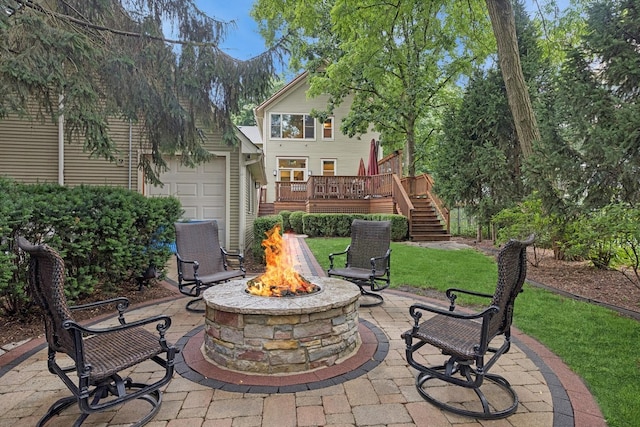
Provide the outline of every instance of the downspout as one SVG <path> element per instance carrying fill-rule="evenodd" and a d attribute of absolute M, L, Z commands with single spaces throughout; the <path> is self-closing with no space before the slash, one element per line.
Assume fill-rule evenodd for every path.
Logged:
<path fill-rule="evenodd" d="M 246 202 L 247 174 L 245 156 L 240 149 L 240 198 L 239 233 L 239 249 L 240 253 L 244 253 L 245 249 L 246 231 L 246 215 L 247 209 Z"/>
<path fill-rule="evenodd" d="M 129 151 L 128 156 L 129 154 L 128 175 L 128 189 L 131 190 L 132 186 L 132 123 L 130 118 L 129 120 Z"/>
<path fill-rule="evenodd" d="M 58 184 L 62 186 L 64 185 L 64 114 L 59 114 L 58 121 Z M 59 112 L 63 110 L 63 103 L 64 97 L 61 93 L 59 96 Z"/>

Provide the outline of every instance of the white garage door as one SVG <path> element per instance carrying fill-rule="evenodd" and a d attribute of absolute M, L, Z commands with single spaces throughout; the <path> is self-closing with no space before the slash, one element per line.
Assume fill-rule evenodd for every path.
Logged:
<path fill-rule="evenodd" d="M 192 219 L 196 220 L 209 219 L 217 219 L 219 230 L 219 236 L 221 244 L 226 247 L 226 212 L 225 208 L 226 192 L 226 158 L 219 156 L 204 164 L 191 168 L 179 164 L 177 160 L 168 160 L 169 170 L 161 175 L 159 179 L 163 182 L 164 188 L 147 185 L 145 193 L 149 196 L 176 196 L 180 201 L 184 210 L 183 219 Z"/>

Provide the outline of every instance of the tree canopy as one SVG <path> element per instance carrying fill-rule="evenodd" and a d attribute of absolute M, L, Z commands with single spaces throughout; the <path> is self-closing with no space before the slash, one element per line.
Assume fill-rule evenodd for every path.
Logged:
<path fill-rule="evenodd" d="M 119 119 L 139 124 L 145 130 L 141 148 L 152 153 L 151 163 L 144 156 L 142 165 L 147 179 L 157 183 L 158 174 L 166 166 L 161 156 L 162 152 L 180 154 L 183 163 L 192 164 L 206 160 L 210 155 L 202 147 L 205 128 L 222 129 L 224 141 L 235 144 L 231 115 L 238 113 L 242 100 L 259 101 L 269 94 L 271 81 L 282 46 L 276 43 L 272 49 L 250 60 L 242 61 L 229 56 L 218 47 L 227 34 L 229 24 L 207 16 L 198 9 L 192 0 L 52 0 L 46 1 L 4 0 L 0 14 L 0 119 L 12 114 L 55 120 L 63 114 L 67 140 L 78 137 L 91 155 L 113 160 L 116 148 L 109 128 L 110 120 Z M 175 32 L 174 40 L 167 39 L 162 30 Z"/>
<path fill-rule="evenodd" d="M 349 1 L 345 0 L 296 2 L 287 0 L 257 0 L 253 14 L 262 21 L 267 40 L 283 33 L 296 35 L 289 37 L 294 64 L 302 64 L 312 72 L 310 95 L 327 94 L 331 97 L 326 110 L 317 114 L 328 115 L 350 95 L 354 96 L 351 111 L 342 124 L 343 132 L 352 135 L 365 132 L 371 125 L 382 134 L 382 143 L 393 148 L 405 147 L 405 159 L 409 177 L 414 175 L 416 166 L 415 152 L 425 152 L 424 146 L 432 135 L 436 124 L 428 121 L 434 117 L 434 112 L 455 99 L 455 83 L 460 76 L 469 71 L 472 60 L 481 60 L 493 47 L 489 20 L 482 2 L 457 2 L 437 0 L 406 0 L 382 3 L 369 0 Z"/>

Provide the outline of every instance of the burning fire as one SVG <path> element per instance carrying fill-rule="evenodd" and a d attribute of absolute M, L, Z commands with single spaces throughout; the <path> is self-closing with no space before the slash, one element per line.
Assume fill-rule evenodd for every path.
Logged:
<path fill-rule="evenodd" d="M 247 282 L 247 291 L 254 295 L 279 297 L 286 296 L 292 296 L 311 293 L 318 291 L 318 287 L 305 279 L 296 272 L 293 267 L 289 256 L 286 252 L 280 232 L 280 226 L 276 225 L 271 230 L 266 233 L 267 237 L 261 244 L 265 247 L 266 269 L 265 273 Z"/>

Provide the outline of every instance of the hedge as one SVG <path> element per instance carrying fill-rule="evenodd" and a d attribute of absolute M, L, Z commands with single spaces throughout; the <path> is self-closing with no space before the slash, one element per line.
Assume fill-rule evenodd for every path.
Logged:
<path fill-rule="evenodd" d="M 65 262 L 66 273 L 65 292 L 68 299 L 72 301 L 88 296 L 97 291 L 113 293 L 141 275 L 149 266 L 159 267 L 162 271 L 171 254 L 170 245 L 175 239 L 174 223 L 181 216 L 182 210 L 180 203 L 176 198 L 147 198 L 140 194 L 121 188 L 94 186 L 64 187 L 54 184 L 23 184 L 0 178 L 0 191 L 4 195 L 0 203 L 0 290 L 1 310 L 6 314 L 13 314 L 29 309 L 30 299 L 26 292 L 26 257 L 20 255 L 15 244 L 15 237 L 21 235 L 33 243 L 46 243 L 60 253 Z"/>

